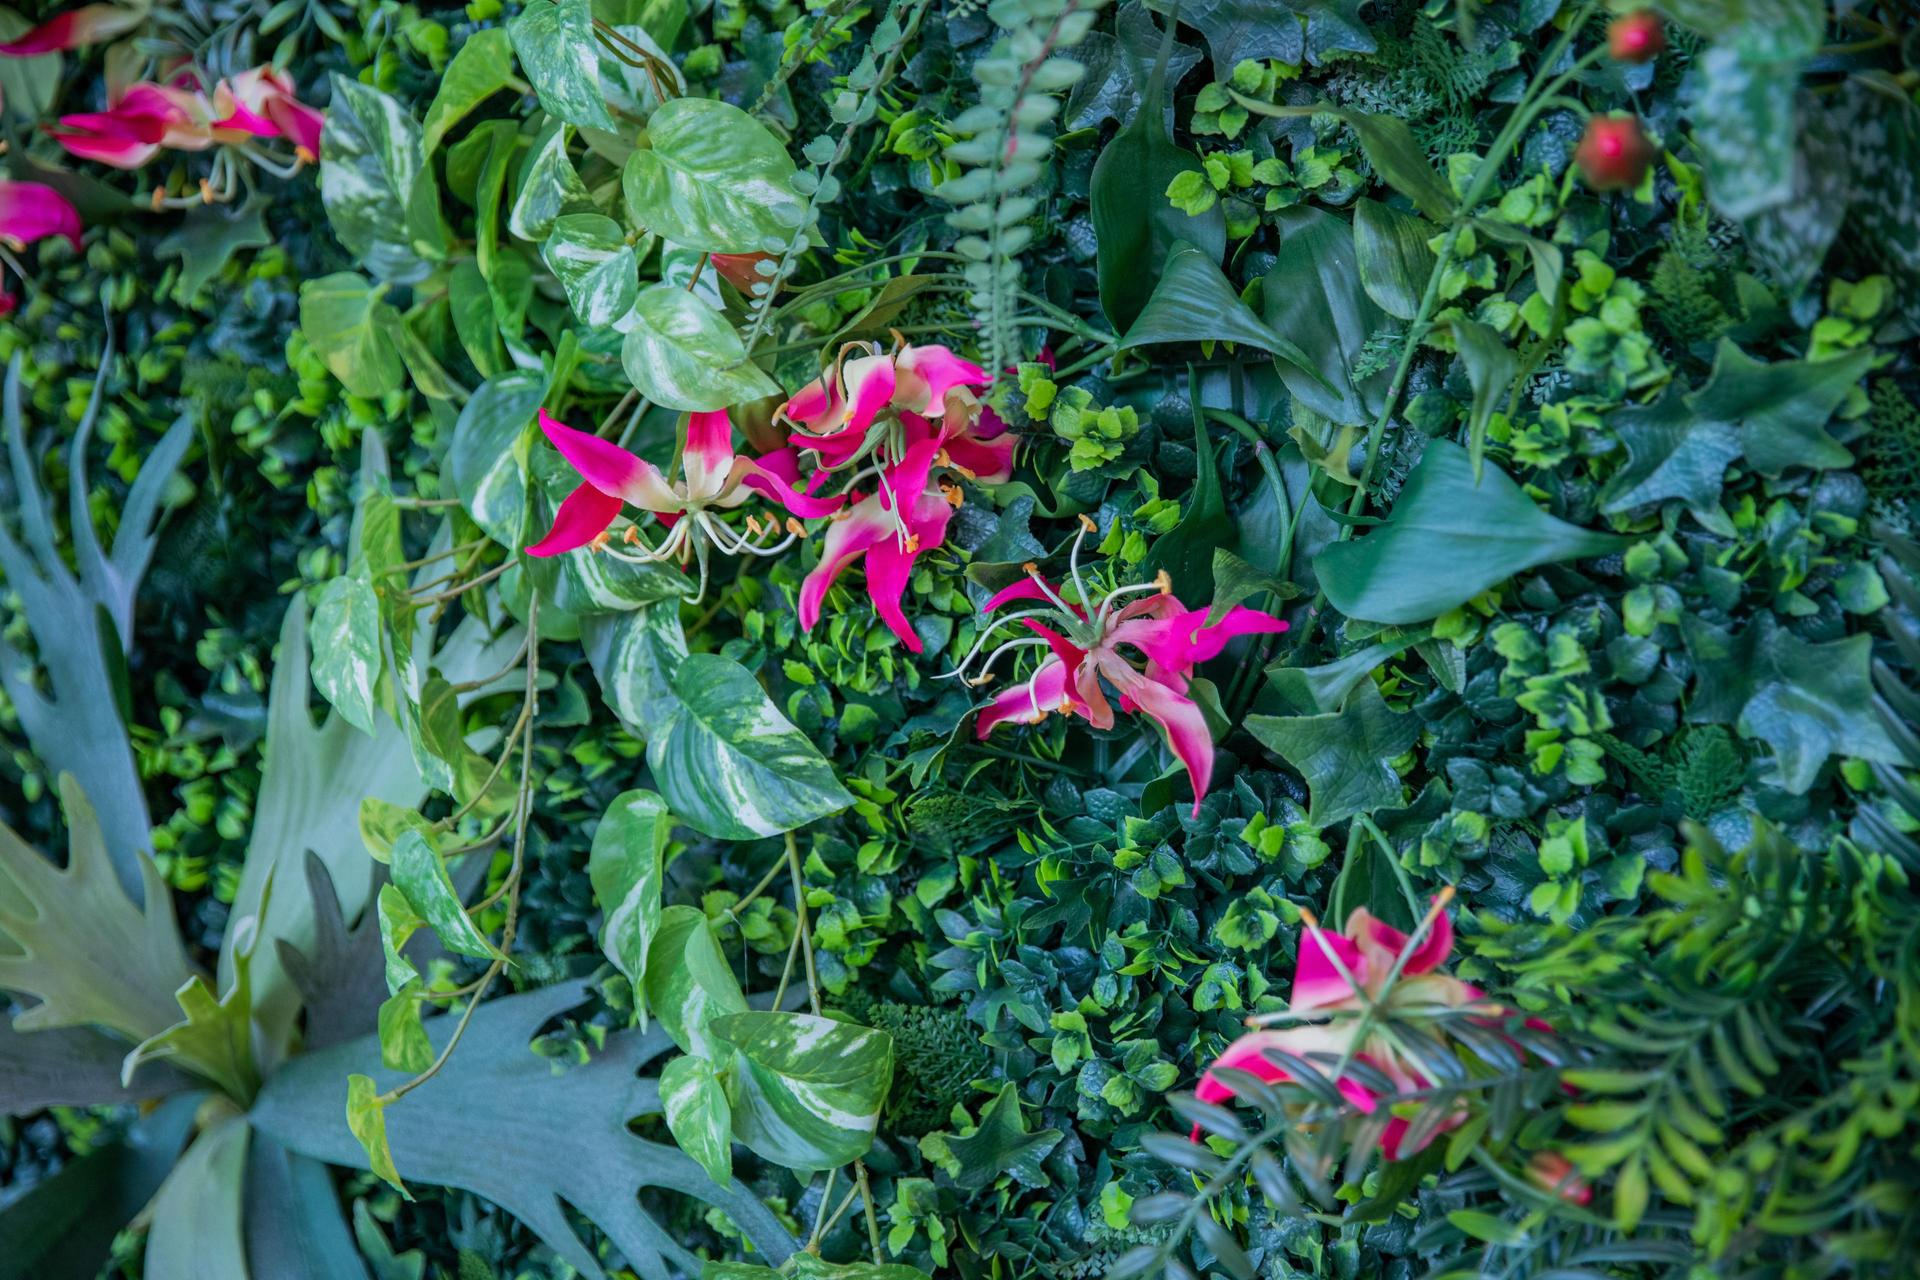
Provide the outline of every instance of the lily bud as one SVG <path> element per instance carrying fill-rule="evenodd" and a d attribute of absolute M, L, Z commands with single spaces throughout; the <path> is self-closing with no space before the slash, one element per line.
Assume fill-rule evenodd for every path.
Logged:
<path fill-rule="evenodd" d="M 1631 190 L 1640 183 L 1654 155 L 1653 145 L 1646 137 L 1638 119 L 1630 116 L 1596 116 L 1589 119 L 1584 135 L 1573 157 L 1587 186 L 1596 191 Z"/>
<path fill-rule="evenodd" d="M 1664 29 L 1658 16 L 1652 10 L 1639 10 L 1615 18 L 1608 27 L 1608 50 L 1610 57 L 1619 62 L 1638 64 L 1650 61 L 1666 49 Z"/>
<path fill-rule="evenodd" d="M 1528 1180 L 1541 1189 L 1557 1196 L 1567 1203 L 1583 1207 L 1590 1204 L 1593 1196 L 1592 1189 L 1577 1173 L 1569 1160 L 1557 1152 L 1538 1152 L 1531 1158 L 1527 1171 Z"/>

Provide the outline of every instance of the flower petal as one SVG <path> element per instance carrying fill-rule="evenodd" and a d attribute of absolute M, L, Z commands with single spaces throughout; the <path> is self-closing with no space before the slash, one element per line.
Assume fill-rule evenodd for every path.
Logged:
<path fill-rule="evenodd" d="M 862 357 L 847 361 L 842 365 L 842 376 L 847 390 L 843 421 L 837 424 L 862 432 L 870 425 L 880 410 L 888 405 L 894 393 L 896 380 L 893 357 L 884 354 Z"/>
<path fill-rule="evenodd" d="M 688 498 L 692 501 L 706 501 L 717 497 L 728 479 L 734 463 L 731 423 L 727 411 L 691 412 L 688 417 L 682 465 L 686 477 Z"/>
<path fill-rule="evenodd" d="M 1011 433 L 1004 433 L 993 439 L 983 439 L 971 433 L 948 437 L 946 444 L 947 455 L 952 464 L 975 480 L 988 485 L 1003 483 L 1011 477 L 1016 439 Z"/>
<path fill-rule="evenodd" d="M 582 483 L 565 499 L 557 510 L 552 528 L 540 541 L 525 548 L 527 555 L 541 557 L 557 555 L 588 544 L 607 529 L 620 512 L 623 502 L 618 496 L 604 493 L 589 483 Z"/>
<path fill-rule="evenodd" d="M 54 234 L 64 237 L 76 250 L 80 248 L 81 220 L 75 207 L 53 188 L 37 183 L 0 180 L 0 235 L 27 245 Z"/>
<path fill-rule="evenodd" d="M 537 418 L 547 437 L 588 483 L 602 492 L 655 512 L 682 510 L 686 504 L 651 464 L 613 443 L 563 424 L 542 409 Z"/>
<path fill-rule="evenodd" d="M 940 545 L 953 510 L 937 491 L 931 494 L 921 493 L 904 515 L 911 540 L 903 546 L 897 536 L 881 539 L 869 552 L 866 565 L 869 595 L 877 613 L 909 652 L 919 655 L 923 650 L 923 643 L 904 614 L 901 603 L 910 582 L 912 567 L 918 556 Z"/>
<path fill-rule="evenodd" d="M 1211 735 L 1198 705 L 1168 685 L 1140 676 L 1136 682 L 1120 690 L 1131 698 L 1137 708 L 1159 724 L 1165 732 L 1171 749 L 1187 770 L 1195 793 L 1192 813 L 1198 814 L 1201 802 L 1210 784 L 1214 750 Z"/>
<path fill-rule="evenodd" d="M 1368 973 L 1360 948 L 1349 939 L 1320 926 L 1304 926 L 1297 942 L 1297 961 L 1289 1008 L 1296 1011 L 1329 1007 L 1356 998 L 1355 987 L 1339 972 L 1342 965 L 1355 981 L 1365 985 Z M 1329 950 L 1338 958 L 1339 967 L 1328 954 Z"/>
<path fill-rule="evenodd" d="M 966 386 L 985 386 L 989 380 L 983 368 L 960 358 L 944 346 L 929 345 L 905 348 L 894 361 L 896 384 L 891 397 L 896 407 L 919 414 L 937 413 L 943 410 L 947 392 L 952 388 Z"/>
<path fill-rule="evenodd" d="M 325 124 L 325 113 L 289 97 L 271 100 L 267 105 L 267 114 L 277 128 L 281 136 L 309 155 L 317 157 Z"/>
<path fill-rule="evenodd" d="M 831 372 L 823 372 L 820 377 L 809 383 L 791 397 L 779 410 L 777 416 L 791 422 L 809 432 L 817 434 L 835 430 L 843 416 L 842 407 L 843 402 L 833 381 Z"/>
<path fill-rule="evenodd" d="M 843 492 L 819 497 L 811 491 L 827 478 L 824 473 L 817 472 L 806 483 L 801 482 L 798 455 L 793 448 L 772 451 L 758 458 L 736 457 L 733 467 L 733 479 L 744 489 L 762 494 L 802 520 L 830 516 L 845 504 L 846 496 Z"/>
<path fill-rule="evenodd" d="M 1045 603 L 1052 602 L 1048 592 L 1052 586 L 1043 587 L 1032 575 L 1028 575 L 1003 588 L 981 606 L 981 613 L 991 613 L 1002 605 L 1013 601 L 1030 600 Z"/>
<path fill-rule="evenodd" d="M 976 736 L 983 741 L 998 723 L 1009 721 L 1027 724 L 1039 723 L 1052 711 L 1066 709 L 1068 676 L 1066 664 L 1056 659 L 1049 659 L 1040 666 L 1029 679 L 1010 686 L 994 696 L 988 705 L 979 712 L 976 721 Z"/>
<path fill-rule="evenodd" d="M 894 526 L 891 516 L 871 496 L 854 505 L 846 516 L 830 525 L 824 539 L 820 561 L 803 582 L 797 606 L 798 619 L 803 630 L 809 630 L 817 622 L 826 592 L 843 569 L 882 540 L 893 537 Z"/>
<path fill-rule="evenodd" d="M 1403 975 L 1412 976 L 1428 973 L 1444 962 L 1450 954 L 1454 939 L 1451 921 L 1442 911 L 1437 916 L 1418 947 L 1414 949 L 1403 968 Z M 1362 929 L 1366 932 L 1366 941 L 1389 957 L 1388 965 L 1406 946 L 1410 936 L 1360 909 L 1356 909 L 1345 930 L 1350 937 L 1360 938 Z"/>
<path fill-rule="evenodd" d="M 147 19 L 144 9 L 129 9 L 107 4 L 92 4 L 57 15 L 12 41 L 0 44 L 0 56 L 30 56 L 69 49 L 79 45 L 101 42 L 138 27 Z"/>

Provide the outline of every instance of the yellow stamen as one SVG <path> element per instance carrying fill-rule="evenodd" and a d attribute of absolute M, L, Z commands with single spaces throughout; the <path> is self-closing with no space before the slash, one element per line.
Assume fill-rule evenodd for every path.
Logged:
<path fill-rule="evenodd" d="M 750 532 L 756 537 L 762 536 L 764 528 L 753 514 L 750 513 L 746 515 L 744 523 Z"/>
<path fill-rule="evenodd" d="M 1030 576 L 1039 576 L 1039 570 L 1036 562 L 1029 561 L 1022 564 L 1022 572 Z"/>
<path fill-rule="evenodd" d="M 980 687 L 990 683 L 997 678 L 995 674 L 991 672 L 987 672 L 971 679 L 967 682 L 974 687 Z"/>
<path fill-rule="evenodd" d="M 311 164 L 316 162 L 317 158 L 313 152 L 304 146 L 296 146 L 295 153 L 297 164 Z"/>
<path fill-rule="evenodd" d="M 907 540 L 907 550 L 909 554 L 917 554 L 920 549 L 920 537 L 916 534 L 909 534 Z"/>
<path fill-rule="evenodd" d="M 785 530 L 796 537 L 805 537 L 807 532 L 805 526 L 796 518 L 788 516 L 785 523 Z"/>
<path fill-rule="evenodd" d="M 623 532 L 623 540 L 630 545 L 637 545 L 640 541 L 640 536 L 638 533 L 637 526 L 629 525 Z"/>
<path fill-rule="evenodd" d="M 1162 569 L 1155 575 L 1154 584 L 1159 594 L 1172 594 L 1172 585 L 1170 575 L 1166 570 Z"/>
<path fill-rule="evenodd" d="M 605 530 L 593 537 L 589 545 L 591 549 L 597 552 L 605 550 L 610 542 L 610 536 Z"/>
<path fill-rule="evenodd" d="M 152 192 L 151 201 L 151 207 L 156 213 L 164 207 L 165 195 L 164 189 L 160 187 L 156 187 Z"/>
<path fill-rule="evenodd" d="M 212 185 L 209 179 L 201 178 L 198 185 L 203 203 L 209 205 L 215 201 Z"/>
<path fill-rule="evenodd" d="M 1084 530 L 1088 533 L 1098 533 L 1098 528 L 1096 522 L 1089 516 L 1083 512 L 1079 516 L 1079 520 Z"/>

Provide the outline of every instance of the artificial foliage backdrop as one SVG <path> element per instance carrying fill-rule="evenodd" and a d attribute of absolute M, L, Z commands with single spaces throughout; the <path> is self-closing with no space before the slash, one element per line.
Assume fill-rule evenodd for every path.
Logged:
<path fill-rule="evenodd" d="M 1026 1280 L 1907 1276 L 1920 1260 L 1920 22 L 1891 0 L 472 0 L 118 0 L 0 16 L 0 1280 Z"/>

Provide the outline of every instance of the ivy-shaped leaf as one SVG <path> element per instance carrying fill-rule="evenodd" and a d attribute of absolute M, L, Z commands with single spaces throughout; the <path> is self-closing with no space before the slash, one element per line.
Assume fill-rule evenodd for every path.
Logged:
<path fill-rule="evenodd" d="M 1311 793 L 1308 821 L 1316 827 L 1326 827 L 1401 801 L 1402 785 L 1389 761 L 1409 750 L 1420 735 L 1418 716 L 1391 711 L 1372 680 L 1360 680 L 1338 713 L 1291 717 L 1251 715 L 1246 718 L 1246 729 L 1306 778 Z"/>
<path fill-rule="evenodd" d="M 1022 1117 L 1018 1087 L 1009 1080 L 980 1113 L 979 1124 L 967 1135 L 937 1132 L 920 1139 L 921 1152 L 966 1191 L 980 1191 L 993 1184 L 1003 1173 L 1024 1187 L 1045 1187 L 1050 1182 L 1042 1168 L 1043 1159 L 1062 1141 L 1062 1132 L 1052 1128 L 1029 1132 Z"/>

